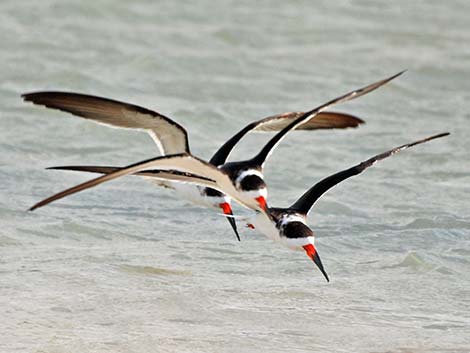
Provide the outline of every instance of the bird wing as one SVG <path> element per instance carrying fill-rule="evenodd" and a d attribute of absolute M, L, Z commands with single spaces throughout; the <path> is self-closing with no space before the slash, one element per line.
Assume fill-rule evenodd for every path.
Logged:
<path fill-rule="evenodd" d="M 185 172 L 181 172 L 174 170 L 163 170 L 153 169 L 138 172 L 132 175 L 136 175 L 145 177 L 161 186 L 174 188 L 172 183 L 184 183 L 195 184 L 199 186 L 205 185 L 203 186 L 214 188 L 215 184 L 212 180 L 193 174 Z M 107 166 L 59 166 L 57 167 L 51 167 L 46 169 L 79 171 L 105 174 L 109 174 L 119 170 L 122 168 Z M 239 242 L 241 237 L 239 236 L 235 219 L 230 217 L 226 217 L 235 233 Z M 231 209 L 229 214 L 232 214 Z"/>
<path fill-rule="evenodd" d="M 289 131 L 297 128 L 297 127 L 310 119 L 316 118 L 316 115 L 322 111 L 335 104 L 342 103 L 362 96 L 382 86 L 403 73 L 403 71 L 390 77 L 376 82 L 356 90 L 349 92 L 303 114 L 301 116 L 294 120 L 271 139 L 263 148 L 251 161 L 255 163 L 262 167 L 263 167 L 265 162 L 272 152 L 282 140 Z"/>
<path fill-rule="evenodd" d="M 315 119 L 311 119 L 301 125 L 296 127 L 296 130 L 308 130 L 325 129 L 348 128 L 350 127 L 354 128 L 365 122 L 361 119 L 349 114 L 337 112 L 320 112 L 315 117 Z M 271 116 L 258 121 L 256 127 L 251 131 L 258 132 L 275 132 L 280 131 L 306 112 L 287 112 Z"/>
<path fill-rule="evenodd" d="M 166 155 L 184 153 L 189 153 L 189 144 L 186 130 L 180 125 L 172 120 L 154 111 L 135 105 L 105 98 L 77 93 L 47 91 L 49 92 L 38 92 L 23 94 L 22 98 L 35 104 L 46 106 L 46 107 L 63 111 L 110 126 L 124 128 L 140 129 L 145 130 L 149 133 L 159 148 L 162 155 Z"/>
<path fill-rule="evenodd" d="M 210 163 L 217 166 L 224 164 L 235 146 L 246 134 L 252 131 L 257 132 L 274 132 L 282 130 L 293 121 L 301 116 L 305 112 L 287 112 L 275 115 L 253 122 L 247 125 L 228 140 L 218 149 L 211 159 Z M 311 119 L 296 128 L 299 130 L 305 130 L 328 129 L 339 128 L 356 127 L 365 122 L 358 118 L 348 114 L 332 112 L 323 112 L 315 116 L 315 119 Z"/>
<path fill-rule="evenodd" d="M 316 184 L 303 194 L 290 208 L 306 215 L 314 204 L 324 193 L 337 184 L 344 180 L 361 173 L 366 169 L 374 164 L 378 161 L 382 160 L 407 148 L 449 135 L 449 133 L 441 133 L 410 143 L 402 145 L 375 156 L 348 169 L 339 172 L 325 178 Z"/>
<path fill-rule="evenodd" d="M 241 139 L 245 135 L 252 130 L 257 126 L 256 122 L 252 122 L 247 125 L 242 129 L 234 135 L 221 146 L 210 159 L 209 163 L 215 166 L 220 166 L 226 163 L 227 159 L 234 147 Z"/>
<path fill-rule="evenodd" d="M 133 175 L 136 175 L 165 181 L 176 182 L 193 183 L 201 186 L 203 182 L 205 186 L 213 186 L 214 182 L 210 179 L 194 174 L 181 172 L 174 170 L 160 170 L 154 169 L 152 170 L 147 170 L 138 172 Z M 117 171 L 121 169 L 120 167 L 106 166 L 58 166 L 46 168 L 53 170 L 63 170 L 87 172 L 105 174 L 109 174 Z"/>
<path fill-rule="evenodd" d="M 242 197 L 233 185 L 229 176 L 225 173 L 212 165 L 189 154 L 178 154 L 178 155 L 158 157 L 136 163 L 120 169 L 109 174 L 104 175 L 58 193 L 35 204 L 28 210 L 33 210 L 54 201 L 64 197 L 125 175 L 133 174 L 150 168 L 154 168 L 164 170 L 176 170 L 182 172 L 194 174 L 200 177 L 213 181 L 213 185 L 209 186 L 226 194 L 243 206 L 255 210 L 260 211 L 261 209 L 254 199 L 251 202 L 247 201 L 242 201 Z M 206 186 L 208 185 L 201 180 L 201 185 Z"/>

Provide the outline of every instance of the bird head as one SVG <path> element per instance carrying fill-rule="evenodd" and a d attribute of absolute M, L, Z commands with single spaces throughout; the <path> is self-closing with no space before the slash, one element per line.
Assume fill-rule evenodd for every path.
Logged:
<path fill-rule="evenodd" d="M 324 268 L 317 250 L 314 244 L 315 240 L 315 234 L 305 223 L 305 219 L 303 216 L 296 214 L 285 214 L 278 219 L 278 226 L 281 233 L 281 237 L 285 239 L 287 246 L 293 249 L 303 249 L 311 260 L 315 263 L 322 273 L 327 281 L 329 282 L 329 278 Z"/>
<path fill-rule="evenodd" d="M 250 202 L 255 201 L 257 206 L 264 210 L 267 210 L 267 188 L 261 172 L 257 170 L 253 169 L 249 169 L 240 173 L 236 180 L 235 185 L 243 197 Z"/>

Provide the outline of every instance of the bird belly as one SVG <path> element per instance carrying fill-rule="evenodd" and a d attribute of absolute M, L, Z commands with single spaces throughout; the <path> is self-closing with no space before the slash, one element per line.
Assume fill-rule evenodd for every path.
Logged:
<path fill-rule="evenodd" d="M 279 242 L 281 241 L 281 239 L 279 231 L 273 222 L 267 217 L 261 213 L 257 213 L 253 218 L 251 222 L 255 228 L 256 229 L 263 234 L 268 238 L 274 241 Z"/>
<path fill-rule="evenodd" d="M 202 195 L 198 186 L 194 185 L 179 183 L 172 183 L 172 186 L 178 195 L 179 195 L 183 198 L 197 205 L 208 207 L 212 207 L 212 204 L 207 200 L 208 198 Z"/>
<path fill-rule="evenodd" d="M 175 189 L 175 183 L 174 183 L 170 181 L 162 180 L 150 177 L 144 177 L 145 179 L 149 181 L 153 184 L 158 186 L 167 188 L 171 189 Z"/>
<path fill-rule="evenodd" d="M 191 202 L 197 205 L 214 209 L 221 211 L 220 205 L 224 203 L 230 203 L 231 201 L 229 197 L 225 195 L 219 196 L 209 196 L 204 192 L 204 188 L 196 185 L 187 184 L 179 183 L 173 183 L 173 187 L 176 192 L 182 197 Z"/>

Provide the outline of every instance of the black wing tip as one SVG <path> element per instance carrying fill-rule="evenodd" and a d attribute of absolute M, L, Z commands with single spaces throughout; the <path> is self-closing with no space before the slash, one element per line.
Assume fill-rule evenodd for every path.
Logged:
<path fill-rule="evenodd" d="M 36 204 L 27 209 L 27 212 L 31 212 L 33 211 L 39 207 L 38 204 Z"/>
<path fill-rule="evenodd" d="M 34 104 L 43 104 L 43 102 L 41 102 L 41 99 L 48 98 L 55 95 L 62 93 L 68 93 L 68 92 L 48 91 L 37 91 L 35 92 L 30 92 L 21 94 L 21 98 L 26 102 L 31 102 Z"/>
<path fill-rule="evenodd" d="M 358 117 L 351 115 L 351 119 L 354 123 L 354 125 L 352 124 L 346 128 L 356 128 L 362 125 L 366 124 L 366 122 L 362 119 Z"/>
<path fill-rule="evenodd" d="M 330 113 L 337 114 L 343 114 L 341 115 L 347 116 L 348 120 L 348 122 L 347 120 L 348 125 L 338 127 L 341 129 L 342 128 L 356 128 L 360 125 L 366 124 L 366 121 L 354 115 L 349 114 L 345 113 L 332 112 Z M 325 113 L 329 113 L 327 112 L 322 112 Z"/>
<path fill-rule="evenodd" d="M 433 135 L 425 139 L 426 142 L 434 139 L 445 137 L 450 135 L 450 132 L 445 132 L 441 133 L 438 134 L 434 135 Z"/>
<path fill-rule="evenodd" d="M 21 94 L 21 98 L 28 100 L 35 96 L 54 93 L 56 92 L 52 91 L 34 91 L 32 92 L 28 92 Z"/>
<path fill-rule="evenodd" d="M 27 211 L 29 211 L 31 212 L 48 204 L 51 202 L 55 201 L 57 199 L 50 200 L 50 198 L 43 200 L 37 203 L 30 207 Z"/>
<path fill-rule="evenodd" d="M 53 166 L 51 167 L 46 167 L 45 170 L 57 170 L 74 171 L 81 171 L 82 166 Z"/>
<path fill-rule="evenodd" d="M 409 70 L 407 69 L 405 69 L 401 71 L 381 81 L 379 81 L 380 85 L 379 86 L 385 85 L 384 84 L 389 82 L 400 76 Z"/>
<path fill-rule="evenodd" d="M 357 124 L 359 125 L 363 124 L 367 124 L 366 123 L 363 119 L 356 117 L 354 118 L 357 120 Z"/>
<path fill-rule="evenodd" d="M 404 69 L 395 75 L 398 76 L 408 71 L 408 68 L 406 68 Z"/>
<path fill-rule="evenodd" d="M 403 74 L 409 70 L 407 69 L 403 69 L 403 70 L 392 76 L 390 79 L 391 80 L 397 77 L 402 75 Z"/>
<path fill-rule="evenodd" d="M 335 129 L 347 129 L 351 128 L 355 129 L 362 125 L 366 124 L 366 121 L 356 116 L 348 114 L 348 124 L 346 125 L 335 127 L 332 128 Z M 325 128 L 328 129 L 332 129 L 330 128 Z"/>
<path fill-rule="evenodd" d="M 450 132 L 445 132 L 433 135 L 432 135 L 423 139 L 410 144 L 409 147 L 419 144 L 423 143 L 428 142 L 435 139 L 445 137 L 450 135 Z"/>
<path fill-rule="evenodd" d="M 432 138 L 438 138 L 448 136 L 452 133 L 449 132 L 445 132 L 432 136 Z"/>
<path fill-rule="evenodd" d="M 46 167 L 45 170 L 60 170 L 71 171 L 75 171 L 81 167 L 78 166 L 54 166 L 50 167 Z"/>
<path fill-rule="evenodd" d="M 23 101 L 31 101 L 33 96 L 36 94 L 33 92 L 28 92 L 30 93 L 25 93 L 21 94 L 21 99 L 22 97 Z"/>

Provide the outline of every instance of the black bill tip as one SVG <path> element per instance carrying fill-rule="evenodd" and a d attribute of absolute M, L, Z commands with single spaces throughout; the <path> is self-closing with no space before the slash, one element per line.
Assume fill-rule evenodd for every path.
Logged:
<path fill-rule="evenodd" d="M 232 217 L 226 217 L 230 224 L 239 242 L 240 241 L 241 241 L 237 228 L 236 222 L 234 218 Z M 233 215 L 233 213 L 230 213 L 230 215 Z"/>
<path fill-rule="evenodd" d="M 315 263 L 322 273 L 327 281 L 328 282 L 330 281 L 328 276 L 325 270 L 324 269 L 323 265 L 320 258 L 317 251 L 316 253 L 315 251 L 315 255 L 314 253 L 311 258 L 312 258 L 313 262 Z"/>

